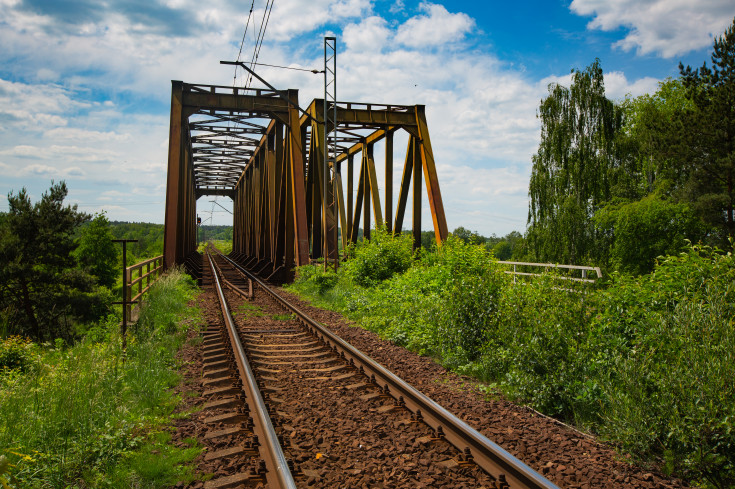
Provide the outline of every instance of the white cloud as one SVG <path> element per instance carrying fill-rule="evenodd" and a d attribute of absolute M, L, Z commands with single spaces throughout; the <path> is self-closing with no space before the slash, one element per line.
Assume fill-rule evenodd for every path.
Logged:
<path fill-rule="evenodd" d="M 630 31 L 625 37 L 614 45 L 626 51 L 634 50 L 643 55 L 653 53 L 668 58 L 711 46 L 713 42 L 713 37 L 721 35 L 732 20 L 735 13 L 735 3 L 731 0 L 702 0 L 698 1 L 684 0 L 574 0 L 569 8 L 578 15 L 595 17 L 588 23 L 588 28 L 610 31 L 623 27 Z"/>
<path fill-rule="evenodd" d="M 50 166 L 38 164 L 33 164 L 25 167 L 23 170 L 22 174 L 28 174 L 40 176 L 43 175 L 52 175 L 56 174 L 56 169 Z"/>
<path fill-rule="evenodd" d="M 280 41 L 287 41 L 298 35 L 321 27 L 330 22 L 338 22 L 354 18 L 360 18 L 370 14 L 372 8 L 370 0 L 313 0 L 306 2 L 302 0 L 280 0 L 274 6 L 271 16 L 273 23 L 269 23 L 268 30 L 268 38 Z M 255 17 L 259 23 L 262 13 L 255 11 Z"/>
<path fill-rule="evenodd" d="M 0 181 L 17 189 L 29 181 L 63 177 L 88 196 L 79 201 L 117 204 L 145 196 L 144 201 L 162 199 L 165 194 L 170 79 L 194 83 L 231 84 L 233 68 L 218 66 L 218 60 L 236 58 L 247 14 L 246 7 L 229 0 L 213 0 L 203 8 L 197 0 L 165 0 L 169 7 L 194 12 L 197 32 L 168 33 L 126 11 L 122 1 L 99 3 L 91 17 L 61 25 L 50 16 L 22 11 L 20 3 L 0 0 L 0 62 L 10 66 L 17 82 L 0 80 Z M 462 225 L 482 232 L 503 234 L 524 228 L 527 210 L 527 187 L 531 156 L 538 147 L 539 127 L 535 112 L 551 78 L 540 83 L 488 53 L 468 52 L 463 41 L 475 33 L 475 21 L 462 12 L 451 13 L 442 5 L 423 3 L 412 13 L 400 2 L 392 6 L 402 11 L 391 21 L 374 13 L 371 0 L 278 0 L 272 12 L 259 60 L 271 64 L 322 69 L 322 30 L 333 29 L 338 37 L 338 99 L 343 100 L 425 106 L 450 228 Z M 301 106 L 323 96 L 322 75 L 258 66 L 258 72 L 277 87 L 298 88 Z M 127 206 L 109 207 L 111 218 L 163 221 L 163 205 Z M 636 93 L 656 83 L 654 79 L 628 80 L 623 73 L 606 74 L 608 94 Z M 242 58 L 249 60 L 265 2 L 251 20 Z M 405 144 L 396 136 L 396 162 L 402 161 Z M 430 226 L 430 216 L 424 215 L 424 227 Z"/>
<path fill-rule="evenodd" d="M 398 13 L 404 11 L 405 7 L 405 4 L 403 0 L 394 0 L 389 10 L 392 14 Z"/>
<path fill-rule="evenodd" d="M 620 100 L 629 94 L 635 97 L 647 93 L 653 93 L 658 89 L 658 85 L 662 80 L 650 77 L 645 77 L 631 82 L 627 78 L 624 73 L 617 71 L 604 74 L 606 96 L 614 100 Z"/>
<path fill-rule="evenodd" d="M 113 131 L 105 132 L 85 130 L 84 129 L 64 127 L 60 127 L 45 131 L 44 136 L 46 137 L 67 140 L 73 140 L 90 142 L 117 141 L 125 141 L 130 139 L 130 134 L 119 134 Z"/>
<path fill-rule="evenodd" d="M 342 34 L 342 39 L 348 49 L 359 51 L 368 51 L 375 52 L 380 51 L 392 35 L 391 31 L 388 29 L 386 20 L 381 17 L 376 16 L 372 16 L 361 20 L 360 24 L 349 24 L 344 27 Z"/>
<path fill-rule="evenodd" d="M 464 13 L 449 13 L 443 5 L 427 3 L 422 3 L 419 8 L 425 13 L 409 19 L 399 27 L 395 38 L 397 42 L 401 43 L 407 46 L 419 48 L 427 46 L 441 45 L 461 40 L 475 25 L 474 20 Z"/>
<path fill-rule="evenodd" d="M 633 81 L 629 80 L 623 72 L 617 71 L 613 72 L 604 73 L 604 77 L 605 93 L 606 97 L 612 100 L 622 100 L 626 95 L 630 95 L 634 97 L 647 93 L 653 93 L 658 89 L 658 85 L 662 80 L 651 77 L 644 77 Z M 568 74 L 563 76 L 550 76 L 543 79 L 538 83 L 542 86 L 547 87 L 553 83 L 561 85 L 566 87 L 570 87 L 572 82 L 572 74 Z"/>

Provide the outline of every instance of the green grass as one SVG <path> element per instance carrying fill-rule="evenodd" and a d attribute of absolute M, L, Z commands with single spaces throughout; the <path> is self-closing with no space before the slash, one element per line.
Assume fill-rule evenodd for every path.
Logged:
<path fill-rule="evenodd" d="M 169 446 L 160 436 L 148 433 L 166 425 L 179 400 L 169 389 L 178 382 L 176 352 L 184 343 L 187 330 L 199 326 L 199 311 L 187 309 L 186 303 L 197 293 L 193 284 L 181 271 L 175 271 L 160 279 L 152 288 L 144 304 L 138 325 L 129 332 L 127 352 L 122 352 L 118 318 L 113 317 L 91 329 L 79 343 L 68 347 L 36 346 L 29 350 L 25 371 L 6 369 L 0 376 L 0 453 L 8 462 L 5 475 L 11 487 L 26 488 L 107 487 L 165 487 L 173 483 L 171 471 L 190 477 L 181 464 L 197 455 L 199 448 L 181 451 Z M 152 457 L 153 451 L 160 453 L 162 457 Z M 142 465 L 141 457 L 150 461 Z"/>
<path fill-rule="evenodd" d="M 209 240 L 200 244 L 197 251 L 203 254 L 205 250 L 208 243 L 210 243 L 222 253 L 227 255 L 227 254 L 231 253 L 232 249 L 232 240 Z"/>
<path fill-rule="evenodd" d="M 336 273 L 312 266 L 300 267 L 291 290 L 311 299 L 315 304 L 336 310 L 388 340 L 434 358 L 451 369 L 484 382 L 492 395 L 500 394 L 601 435 L 644 464 L 652 464 L 703 487 L 722 488 L 735 487 L 735 349 L 735 260 L 731 254 L 716 253 L 705 247 L 689 247 L 684 253 L 660 260 L 651 274 L 639 276 L 612 274 L 606 286 L 577 293 L 561 289 L 552 277 L 513 283 L 484 249 L 451 238 L 435 252 L 419 254 L 407 270 L 402 262 L 384 260 L 378 273 L 358 259 L 391 253 L 404 257 L 400 240 L 389 244 L 382 238 L 356 246 L 357 263 L 348 262 Z M 356 273 L 370 273 L 370 279 L 356 280 Z"/>
<path fill-rule="evenodd" d="M 261 317 L 267 315 L 261 310 L 260 306 L 255 305 L 247 302 L 244 302 L 236 308 L 234 312 L 234 316 L 249 317 Z"/>

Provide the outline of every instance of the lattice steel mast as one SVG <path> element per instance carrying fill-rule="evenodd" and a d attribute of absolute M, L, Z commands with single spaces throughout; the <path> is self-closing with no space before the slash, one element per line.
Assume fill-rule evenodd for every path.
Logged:
<path fill-rule="evenodd" d="M 324 40 L 324 103 L 323 107 L 324 135 L 323 146 L 324 150 L 322 178 L 323 220 L 324 237 L 323 241 L 325 270 L 328 266 L 329 258 L 333 259 L 335 268 L 339 261 L 339 255 L 337 243 L 337 227 L 336 210 L 333 186 L 334 176 L 330 177 L 330 167 L 333 175 L 337 173 L 337 157 L 339 150 L 337 146 L 337 114 L 336 77 L 336 37 L 326 36 Z"/>

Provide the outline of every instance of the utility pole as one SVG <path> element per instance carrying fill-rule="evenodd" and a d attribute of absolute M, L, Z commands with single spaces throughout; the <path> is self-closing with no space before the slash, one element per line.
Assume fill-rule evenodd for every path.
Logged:
<path fill-rule="evenodd" d="M 330 255 L 331 234 L 336 235 L 333 242 L 334 248 L 335 270 L 339 261 L 339 254 L 336 237 L 338 224 L 334 193 L 330 202 L 328 189 L 330 165 L 335 175 L 337 171 L 337 107 L 336 84 L 336 37 L 328 36 L 324 38 L 324 139 L 323 143 L 324 153 L 323 158 L 324 166 L 322 174 L 323 186 L 322 194 L 324 207 L 323 214 L 323 228 L 324 236 L 323 243 L 324 269 L 328 269 L 328 262 Z M 333 231 L 330 227 L 328 221 L 328 207 L 332 207 Z"/>
<path fill-rule="evenodd" d="M 122 243 L 122 249 L 123 253 L 122 258 L 123 280 L 122 287 L 123 300 L 118 302 L 113 302 L 113 304 L 118 304 L 122 305 L 122 322 L 121 326 L 122 348 L 125 352 L 127 341 L 126 342 L 128 319 L 130 315 L 130 307 L 139 301 L 131 301 L 131 292 L 129 287 L 130 277 L 127 268 L 126 254 L 127 248 L 127 243 L 131 243 L 138 242 L 138 240 L 128 239 L 121 239 L 119 240 L 111 240 L 115 243 Z"/>

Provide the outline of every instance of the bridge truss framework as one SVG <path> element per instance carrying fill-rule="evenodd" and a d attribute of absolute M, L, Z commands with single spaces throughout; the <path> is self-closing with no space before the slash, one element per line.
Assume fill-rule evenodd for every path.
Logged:
<path fill-rule="evenodd" d="M 247 89 L 172 81 L 172 91 L 164 246 L 164 267 L 183 263 L 197 248 L 196 200 L 203 195 L 227 196 L 233 200 L 233 253 L 265 276 L 287 280 L 293 267 L 326 257 L 331 263 L 339 260 L 346 245 L 357 241 L 360 226 L 368 240 L 373 222 L 395 233 L 402 232 L 410 193 L 412 205 L 412 227 L 415 247 L 421 244 L 421 205 L 424 180 L 437 243 L 447 238 L 447 226 L 424 107 L 328 101 L 328 110 L 336 115 L 336 144 L 332 138 L 326 162 L 324 148 L 324 100 L 315 98 L 305 110 L 298 108 L 298 90 Z M 393 202 L 394 135 L 399 131 L 406 131 L 408 142 L 397 201 Z M 374 146 L 384 140 L 384 181 L 380 192 Z M 328 182 L 326 196 L 322 184 L 325 170 Z M 334 124 L 330 119 L 327 131 L 331 132 Z"/>

